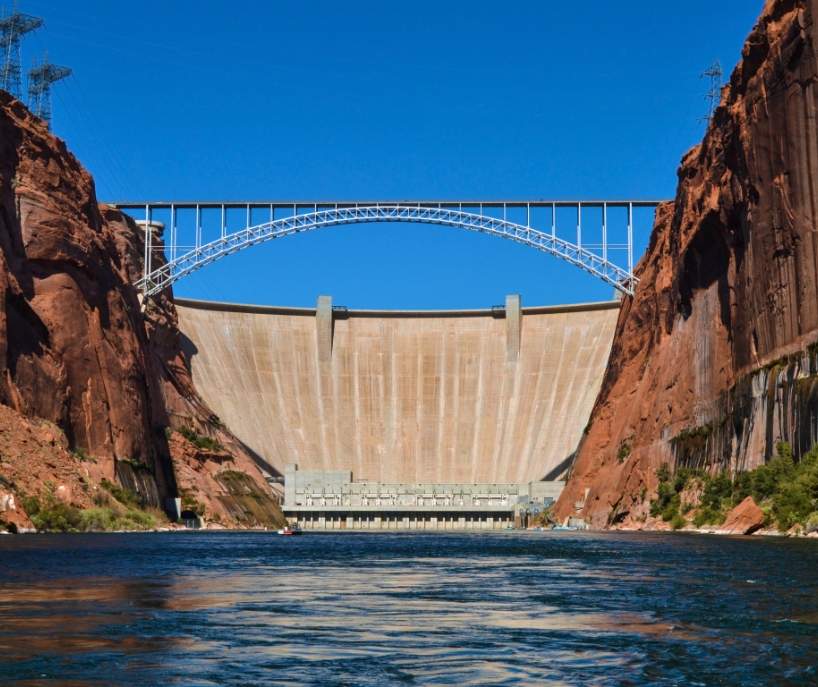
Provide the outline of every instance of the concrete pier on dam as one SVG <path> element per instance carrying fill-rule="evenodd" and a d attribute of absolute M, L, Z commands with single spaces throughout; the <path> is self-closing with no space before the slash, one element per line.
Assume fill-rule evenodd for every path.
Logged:
<path fill-rule="evenodd" d="M 618 301 L 565 306 L 522 308 L 519 296 L 508 296 L 505 305 L 483 310 L 439 311 L 367 311 L 333 307 L 330 297 L 319 297 L 316 309 L 250 306 L 176 299 L 179 323 L 193 379 L 202 396 L 239 439 L 265 462 L 273 478 L 283 478 L 287 464 L 304 471 L 351 471 L 356 480 L 384 484 L 521 484 L 558 480 L 566 474 L 589 417 L 606 366 L 618 314 Z"/>

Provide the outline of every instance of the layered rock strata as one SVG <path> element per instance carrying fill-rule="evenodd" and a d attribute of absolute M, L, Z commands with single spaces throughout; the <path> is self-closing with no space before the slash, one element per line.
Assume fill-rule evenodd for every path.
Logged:
<path fill-rule="evenodd" d="M 818 338 L 818 71 L 815 24 L 818 5 L 814 0 L 768 0 L 742 51 L 742 59 L 732 75 L 702 143 L 683 157 L 675 202 L 659 206 L 649 246 L 636 271 L 640 281 L 633 297 L 623 299 L 609 364 L 570 481 L 557 507 L 561 517 L 578 512 L 599 528 L 646 516 L 649 500 L 657 484 L 656 469 L 662 462 L 735 471 L 757 468 L 774 451 L 777 441 L 789 441 L 798 457 L 818 440 L 815 343 Z"/>

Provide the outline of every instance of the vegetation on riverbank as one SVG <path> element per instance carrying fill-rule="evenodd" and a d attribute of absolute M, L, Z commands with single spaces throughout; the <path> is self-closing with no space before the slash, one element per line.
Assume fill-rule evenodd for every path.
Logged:
<path fill-rule="evenodd" d="M 650 515 L 670 523 L 672 529 L 679 529 L 691 523 L 698 528 L 723 523 L 730 511 L 750 495 L 765 513 L 765 526 L 776 525 L 780 532 L 786 532 L 796 525 L 805 527 L 818 525 L 818 445 L 795 463 L 789 443 L 781 442 L 777 444 L 777 454 L 765 464 L 751 471 L 741 473 L 732 478 L 726 471 L 711 475 L 704 470 L 677 469 L 673 474 L 665 462 L 657 471 L 659 482 L 656 498 L 650 500 Z"/>
<path fill-rule="evenodd" d="M 61 532 L 99 532 L 129 530 L 148 530 L 168 521 L 165 514 L 158 509 L 150 507 L 145 499 L 131 490 L 120 487 L 107 480 L 103 480 L 94 498 L 95 508 L 80 509 L 62 502 L 49 493 L 42 497 L 32 496 L 22 499 L 22 505 L 38 531 Z"/>

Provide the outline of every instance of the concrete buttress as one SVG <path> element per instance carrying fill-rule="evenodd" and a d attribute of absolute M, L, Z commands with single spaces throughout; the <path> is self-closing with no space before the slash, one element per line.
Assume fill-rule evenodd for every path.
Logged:
<path fill-rule="evenodd" d="M 511 362 L 515 362 L 519 359 L 521 335 L 521 322 L 522 318 L 521 307 L 521 295 L 506 295 L 506 328 L 507 350 L 507 360 Z"/>
<path fill-rule="evenodd" d="M 318 350 L 318 358 L 320 362 L 327 362 L 332 360 L 332 296 L 318 296 L 317 303 L 316 319 Z"/>

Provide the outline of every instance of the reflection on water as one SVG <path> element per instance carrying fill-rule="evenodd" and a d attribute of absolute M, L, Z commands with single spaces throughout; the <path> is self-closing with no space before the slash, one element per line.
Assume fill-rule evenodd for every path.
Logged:
<path fill-rule="evenodd" d="M 815 542 L 756 538 L 748 540 L 682 535 L 558 533 L 309 533 L 297 539 L 255 534 L 199 532 L 179 534 L 0 537 L 0 683 L 23 685 L 348 685 L 817 685 L 818 605 L 813 574 L 818 546 Z"/>

